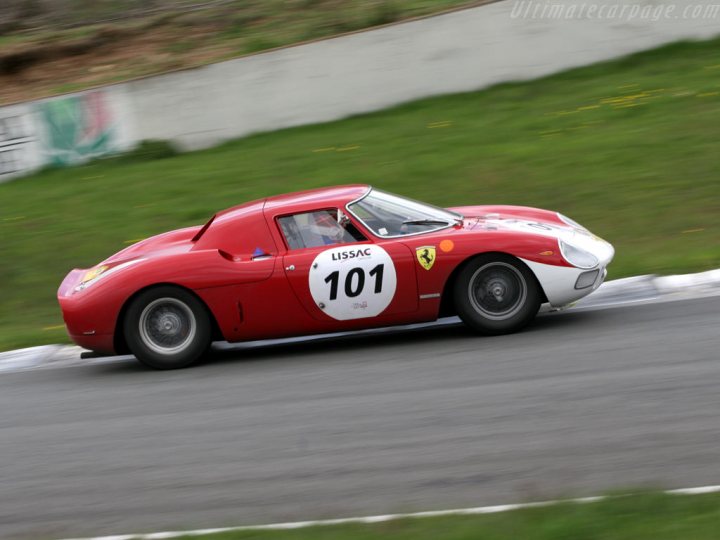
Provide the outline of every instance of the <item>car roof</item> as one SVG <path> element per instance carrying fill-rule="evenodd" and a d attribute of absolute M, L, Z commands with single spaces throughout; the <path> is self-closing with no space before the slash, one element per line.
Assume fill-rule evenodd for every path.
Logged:
<path fill-rule="evenodd" d="M 360 198 L 368 192 L 371 186 L 362 184 L 354 184 L 350 185 L 345 185 L 313 189 L 269 197 L 265 201 L 264 210 L 272 210 L 274 214 L 280 211 L 286 211 L 290 212 L 299 211 L 325 205 L 332 206 L 344 206 L 348 203 Z"/>
<path fill-rule="evenodd" d="M 255 220 L 265 212 L 272 217 L 287 214 L 305 212 L 321 208 L 342 208 L 349 203 L 362 197 L 372 188 L 368 185 L 362 184 L 352 184 L 314 189 L 279 195 L 247 202 L 216 213 L 200 228 L 193 238 L 193 242 L 202 242 L 197 245 L 212 245 L 219 242 L 224 237 L 226 228 L 241 220 Z"/>
<path fill-rule="evenodd" d="M 270 211 L 275 215 L 285 213 L 302 212 L 319 206 L 338 207 L 343 207 L 348 203 L 360 198 L 370 190 L 371 186 L 364 184 L 352 184 L 319 188 L 278 195 L 252 201 L 218 212 L 215 217 L 225 220 L 246 214 L 248 210 L 263 208 Z"/>

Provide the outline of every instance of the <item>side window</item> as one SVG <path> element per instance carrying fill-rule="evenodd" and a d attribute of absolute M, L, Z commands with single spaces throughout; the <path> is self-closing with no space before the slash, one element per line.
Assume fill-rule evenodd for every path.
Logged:
<path fill-rule="evenodd" d="M 329 245 L 335 245 L 362 241 L 366 239 L 342 213 L 335 209 L 331 210 L 326 209 L 277 218 L 282 233 L 286 240 L 290 250 Z"/>

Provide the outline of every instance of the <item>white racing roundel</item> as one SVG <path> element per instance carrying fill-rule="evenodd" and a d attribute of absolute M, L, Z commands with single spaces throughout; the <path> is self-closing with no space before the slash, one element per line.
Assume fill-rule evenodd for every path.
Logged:
<path fill-rule="evenodd" d="M 312 297 L 318 307 L 329 316 L 338 320 L 349 320 L 376 316 L 385 310 L 392 300 L 396 291 L 397 279 L 395 268 L 390 255 L 381 247 L 372 245 L 362 244 L 331 248 L 318 254 L 311 265 L 309 273 L 309 286 Z"/>

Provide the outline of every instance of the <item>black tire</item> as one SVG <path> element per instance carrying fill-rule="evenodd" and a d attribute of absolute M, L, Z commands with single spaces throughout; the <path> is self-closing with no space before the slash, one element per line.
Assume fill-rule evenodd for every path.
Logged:
<path fill-rule="evenodd" d="M 478 256 L 467 263 L 461 271 L 456 280 L 453 291 L 455 306 L 459 316 L 468 327 L 481 334 L 496 335 L 515 332 L 527 325 L 537 315 L 541 302 L 541 291 L 535 277 L 526 265 L 514 257 L 501 254 L 488 254 Z"/>
<path fill-rule="evenodd" d="M 184 368 L 192 364 L 202 357 L 208 349 L 211 342 L 212 330 L 210 318 L 206 308 L 193 294 L 181 288 L 170 286 L 159 286 L 143 292 L 133 300 L 126 313 L 123 323 L 124 336 L 131 351 L 142 364 L 154 369 L 164 370 Z"/>

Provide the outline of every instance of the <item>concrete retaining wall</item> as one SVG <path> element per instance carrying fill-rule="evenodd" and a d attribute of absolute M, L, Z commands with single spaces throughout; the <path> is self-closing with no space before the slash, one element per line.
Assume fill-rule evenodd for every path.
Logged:
<path fill-rule="evenodd" d="M 117 139 L 113 150 L 143 139 L 171 140 L 184 149 L 198 149 L 251 133 L 337 119 L 433 95 L 474 90 L 505 81 L 528 79 L 624 55 L 681 39 L 702 39 L 720 34 L 720 15 L 707 18 L 682 18 L 682 7 L 690 2 L 653 0 L 653 7 L 676 6 L 675 17 L 643 18 L 587 16 L 569 18 L 531 18 L 526 16 L 529 1 L 505 0 L 497 3 L 224 62 L 196 69 L 157 76 L 108 87 L 109 101 L 119 100 L 114 118 L 121 126 L 122 136 Z M 27 146 L 28 159 L 24 162 L 30 169 L 45 158 L 34 156 L 36 146 Z M 0 123 L 8 111 L 0 108 Z M 570 6 L 571 2 L 553 1 Z"/>
<path fill-rule="evenodd" d="M 124 84 L 107 88 L 0 108 L 0 182 L 49 165 L 72 165 L 100 156 L 129 149 L 144 138 L 134 132 L 133 115 Z"/>

